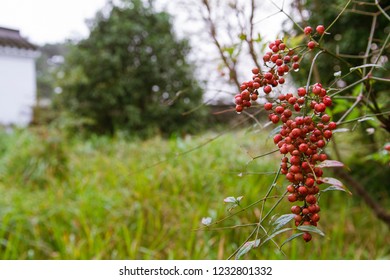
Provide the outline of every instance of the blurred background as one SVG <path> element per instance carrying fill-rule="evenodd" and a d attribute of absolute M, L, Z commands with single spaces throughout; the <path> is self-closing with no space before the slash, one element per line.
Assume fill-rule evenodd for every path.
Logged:
<path fill-rule="evenodd" d="M 318 0 L 254 1 L 185 0 L 49 1 L 0 0 L 0 259 L 226 259 L 246 240 L 261 215 L 262 205 L 253 203 L 265 196 L 280 164 L 280 154 L 258 157 L 275 149 L 271 135 L 272 129 L 262 108 L 267 99 L 260 93 L 258 102 L 243 114 L 235 113 L 234 97 L 240 90 L 240 83 L 252 79 L 251 68 L 263 66 L 262 58 L 270 41 L 281 38 L 293 47 L 304 43 L 303 26 L 333 25 L 323 40 L 326 48 L 338 56 L 320 57 L 314 69 L 313 79 L 330 88 L 347 89 L 335 99 L 329 115 L 343 123 L 325 152 L 347 165 L 343 170 L 327 170 L 327 175 L 340 179 L 351 192 L 326 192 L 321 197 L 321 219 L 319 227 L 326 237 L 317 236 L 307 245 L 299 237 L 279 248 L 289 234 L 277 236 L 275 241 L 250 251 L 244 258 L 251 259 L 390 259 L 390 153 L 390 107 L 388 93 L 389 18 L 390 2 L 331 0 L 325 5 Z M 354 104 L 363 87 L 349 72 L 352 66 L 375 64 L 376 81 L 370 86 L 367 103 Z M 285 92 L 306 84 L 312 55 L 302 60 L 300 71 L 287 77 L 280 91 Z M 202 228 L 202 218 L 221 219 L 251 204 L 248 209 L 225 220 L 215 228 Z M 289 213 L 290 204 L 282 201 L 264 226 L 268 228 L 278 216 Z M 288 182 L 280 178 L 276 184 L 274 196 L 282 195 Z M 243 196 L 239 207 L 231 209 L 225 198 Z M 275 202 L 271 198 L 264 207 L 270 210 Z M 342 78 L 336 79 L 335 73 L 341 73 Z"/>

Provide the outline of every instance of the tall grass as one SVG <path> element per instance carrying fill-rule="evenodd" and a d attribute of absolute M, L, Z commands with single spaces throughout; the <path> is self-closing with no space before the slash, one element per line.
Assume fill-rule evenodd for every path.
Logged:
<path fill-rule="evenodd" d="M 3 160 L 1 164 L 0 201 L 0 259 L 225 259 L 246 239 L 253 227 L 236 227 L 240 225 L 258 222 L 260 204 L 221 223 L 219 230 L 200 230 L 202 217 L 212 217 L 214 221 L 228 215 L 228 206 L 222 200 L 229 196 L 244 196 L 240 206 L 244 207 L 264 196 L 274 177 L 273 172 L 278 168 L 279 155 L 273 154 L 255 160 L 251 158 L 274 149 L 272 141 L 267 140 L 267 134 L 238 131 L 226 133 L 220 136 L 212 132 L 201 135 L 183 138 L 162 139 L 158 137 L 145 141 L 106 138 L 98 137 L 86 141 L 81 139 L 63 143 L 59 151 L 66 152 L 66 161 L 62 162 L 66 171 L 66 178 L 58 177 L 52 172 L 44 172 L 40 169 L 32 169 L 39 178 L 45 178 L 43 185 L 28 179 L 18 180 L 25 170 L 33 168 L 25 163 L 29 157 L 42 164 L 54 165 L 50 157 L 45 159 L 35 148 L 44 144 L 47 138 L 36 138 L 29 130 L 11 135 L 4 135 L 0 148 Z M 315 236 L 311 243 L 306 244 L 299 238 L 285 245 L 282 252 L 272 243 L 251 251 L 245 258 L 262 259 L 378 259 L 390 257 L 390 236 L 386 227 L 358 200 L 343 193 L 325 193 L 321 199 L 321 219 L 319 227 L 326 233 L 326 237 Z M 284 201 L 274 214 L 288 213 L 290 205 Z M 275 190 L 280 196 L 286 183 L 279 179 Z M 17 142 L 23 137 L 33 140 L 33 145 Z M 280 243 L 289 236 L 284 235 L 274 240 Z M 274 202 L 271 198 L 266 205 L 270 208 Z M 46 152 L 52 151 L 49 145 Z M 231 211 L 239 211 L 239 207 Z"/>

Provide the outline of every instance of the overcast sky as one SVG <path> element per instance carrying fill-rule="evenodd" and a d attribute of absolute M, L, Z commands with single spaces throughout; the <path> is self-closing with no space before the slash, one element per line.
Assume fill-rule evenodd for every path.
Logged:
<path fill-rule="evenodd" d="M 81 37 L 86 37 L 89 32 L 84 20 L 93 18 L 98 10 L 103 8 L 108 0 L 0 0 L 0 26 L 21 30 L 22 36 L 26 37 L 33 43 L 40 45 L 47 43 L 63 42 L 66 39 L 77 39 Z M 272 17 L 268 23 L 265 31 L 274 27 L 279 28 L 272 22 L 280 21 L 280 15 L 277 17 Z M 164 3 L 174 4 L 170 1 L 164 0 L 160 0 L 159 3 Z M 278 3 L 285 2 L 280 0 L 274 0 Z M 174 11 L 178 7 L 174 7 Z"/>
<path fill-rule="evenodd" d="M 96 12 L 102 8 L 105 4 L 107 0 L 0 0 L 0 26 L 21 30 L 22 36 L 29 38 L 32 43 L 39 44 L 59 42 L 69 38 L 76 38 L 88 36 L 88 29 L 85 23 L 85 19 L 93 18 Z"/>

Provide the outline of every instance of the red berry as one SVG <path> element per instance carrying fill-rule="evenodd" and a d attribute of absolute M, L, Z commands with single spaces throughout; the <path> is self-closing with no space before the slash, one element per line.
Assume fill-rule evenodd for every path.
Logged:
<path fill-rule="evenodd" d="M 308 191 L 308 189 L 306 187 L 302 186 L 298 188 L 298 190 L 299 194 L 303 195 L 307 195 Z"/>
<path fill-rule="evenodd" d="M 307 36 L 308 35 L 312 33 L 312 27 L 308 26 L 304 28 L 304 32 Z"/>
<path fill-rule="evenodd" d="M 236 109 L 235 107 L 237 113 L 239 113 L 243 111 L 243 106 L 241 105 L 236 105 Z"/>
<path fill-rule="evenodd" d="M 257 68 L 253 68 L 252 70 L 252 73 L 256 75 L 259 74 L 260 71 L 259 68 L 255 67 Z"/>
<path fill-rule="evenodd" d="M 264 93 L 269 94 L 272 90 L 271 86 L 268 85 L 263 88 Z"/>
<path fill-rule="evenodd" d="M 302 221 L 302 216 L 300 215 L 295 215 L 294 218 L 295 221 L 299 223 Z"/>
<path fill-rule="evenodd" d="M 292 193 L 287 196 L 289 197 L 287 197 L 290 202 L 294 202 L 297 201 L 297 195 L 294 193 Z"/>
<path fill-rule="evenodd" d="M 303 237 L 303 239 L 307 242 L 309 242 L 312 238 L 311 234 L 307 232 L 304 232 Z"/>
<path fill-rule="evenodd" d="M 299 215 L 301 212 L 301 207 L 296 205 L 291 207 L 291 212 L 294 214 Z"/>
<path fill-rule="evenodd" d="M 337 125 L 335 122 L 330 122 L 328 125 L 328 129 L 332 130 L 336 129 Z"/>
<path fill-rule="evenodd" d="M 309 43 L 308 41 L 307 47 L 310 49 L 314 49 L 316 45 L 316 42 L 312 41 L 310 41 Z"/>
<path fill-rule="evenodd" d="M 302 87 L 298 88 L 298 94 L 301 98 L 302 97 L 306 95 L 306 89 Z"/>
<path fill-rule="evenodd" d="M 330 116 L 326 114 L 325 114 L 321 117 L 321 121 L 324 123 L 328 123 L 330 120 Z"/>
<path fill-rule="evenodd" d="M 307 178 L 305 182 L 305 185 L 310 188 L 311 187 L 313 186 L 315 182 L 313 178 Z"/>
<path fill-rule="evenodd" d="M 273 103 L 265 103 L 264 105 L 264 109 L 268 111 L 271 110 L 272 110 L 273 105 L 271 104 Z"/>
<path fill-rule="evenodd" d="M 281 106 L 277 106 L 275 109 L 275 113 L 280 114 L 282 114 L 283 113 L 285 109 Z"/>
<path fill-rule="evenodd" d="M 310 213 L 309 209 L 307 208 L 303 208 L 302 211 L 302 215 L 306 215 Z"/>
<path fill-rule="evenodd" d="M 292 156 L 290 159 L 290 163 L 294 165 L 298 165 L 301 164 L 301 161 L 299 156 Z"/>
<path fill-rule="evenodd" d="M 279 122 L 280 119 L 279 116 L 275 115 L 274 114 L 271 118 L 271 122 L 275 124 Z"/>
<path fill-rule="evenodd" d="M 291 60 L 291 56 L 287 55 L 283 58 L 284 63 L 289 63 Z"/>
<path fill-rule="evenodd" d="M 326 106 L 327 107 L 331 106 L 332 105 L 332 101 L 330 97 L 328 96 L 324 96 L 322 100 L 323 102 Z"/>
<path fill-rule="evenodd" d="M 290 193 L 295 193 L 295 187 L 293 185 L 289 185 L 287 188 L 287 191 Z"/>
<path fill-rule="evenodd" d="M 318 222 L 320 220 L 320 216 L 316 213 L 311 216 L 311 220 L 314 222 Z"/>
<path fill-rule="evenodd" d="M 325 32 L 325 27 L 322 25 L 318 25 L 316 28 L 317 33 L 321 35 Z"/>
<path fill-rule="evenodd" d="M 323 103 L 319 103 L 314 106 L 314 110 L 317 112 L 321 112 L 320 113 L 325 111 L 326 109 L 326 105 Z"/>
<path fill-rule="evenodd" d="M 299 145 L 299 151 L 303 153 L 307 151 L 308 147 L 309 146 L 305 143 L 303 143 Z"/>
<path fill-rule="evenodd" d="M 278 134 L 276 134 L 273 138 L 275 144 L 279 143 L 282 139 L 283 138 L 282 135 Z"/>
<path fill-rule="evenodd" d="M 325 138 L 326 139 L 330 139 L 332 136 L 332 131 L 330 130 L 325 130 L 323 134 Z"/>
<path fill-rule="evenodd" d="M 310 194 L 311 195 L 307 195 L 305 199 L 307 203 L 311 204 L 315 204 L 317 201 L 316 197 L 314 195 Z"/>
<path fill-rule="evenodd" d="M 292 111 L 288 109 L 285 109 L 283 114 L 285 117 L 290 118 L 292 115 Z"/>

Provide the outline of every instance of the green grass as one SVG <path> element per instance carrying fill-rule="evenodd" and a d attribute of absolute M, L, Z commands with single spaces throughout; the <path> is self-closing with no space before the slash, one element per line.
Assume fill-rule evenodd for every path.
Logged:
<path fill-rule="evenodd" d="M 215 221 L 228 215 L 227 206 L 222 200 L 229 196 L 244 196 L 241 207 L 245 207 L 264 196 L 274 177 L 272 173 L 277 169 L 279 156 L 274 154 L 254 160 L 250 158 L 274 149 L 272 141 L 266 139 L 267 134 L 238 131 L 226 133 L 212 141 L 217 134 L 209 133 L 198 136 L 165 140 L 158 137 L 145 141 L 97 137 L 90 140 L 57 141 L 54 147 L 50 135 L 38 136 L 26 130 L 12 135 L 3 135 L 0 150 L 2 154 L 0 192 L 0 259 L 225 259 L 244 242 L 253 227 L 233 227 L 237 225 L 257 222 L 261 209 L 260 203 L 218 225 L 228 229 L 212 230 L 193 230 L 201 227 L 201 218 L 210 216 Z M 340 192 L 327 192 L 321 198 L 321 220 L 318 227 L 327 235 L 322 237 L 316 235 L 307 245 L 300 237 L 282 247 L 283 253 L 271 242 L 248 253 L 244 258 L 257 259 L 388 259 L 390 255 L 390 237 L 387 227 L 377 219 L 365 205 L 357 199 Z M 292 205 L 284 200 L 272 214 L 285 214 Z M 286 182 L 279 180 L 272 195 L 279 195 L 283 193 Z M 274 240 L 280 244 L 288 237 L 287 232 Z M 270 198 L 265 205 L 265 210 L 270 209 L 276 200 Z"/>

